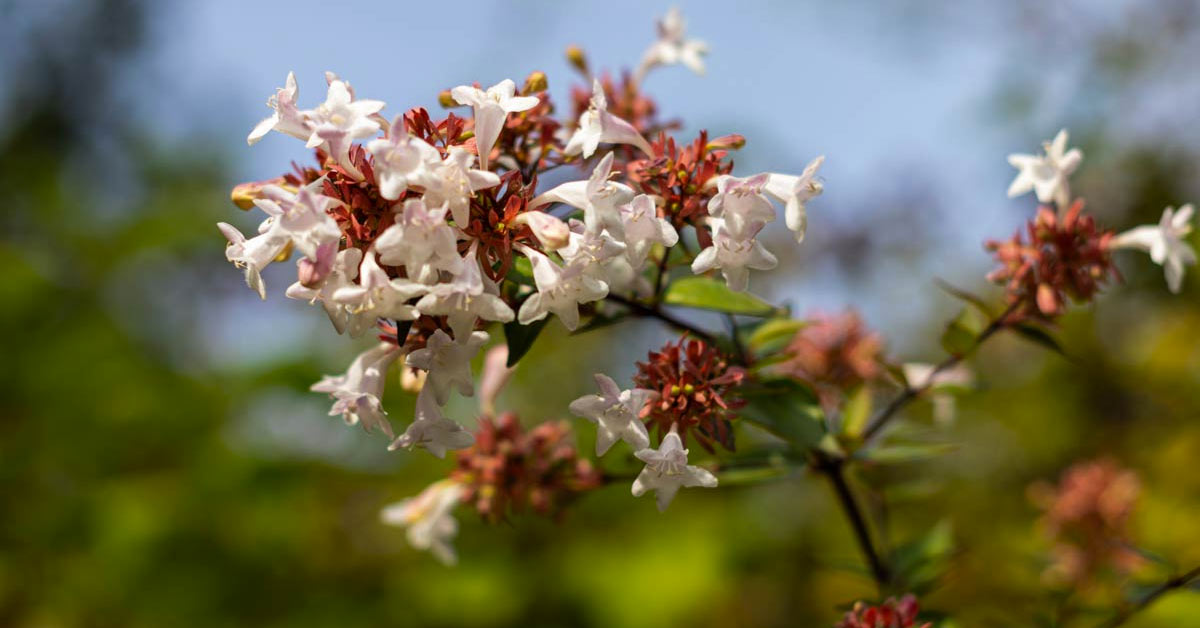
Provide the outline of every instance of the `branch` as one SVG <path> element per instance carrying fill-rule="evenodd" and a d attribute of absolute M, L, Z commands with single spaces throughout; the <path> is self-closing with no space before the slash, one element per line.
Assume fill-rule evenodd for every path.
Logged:
<path fill-rule="evenodd" d="M 1135 614 L 1145 609 L 1160 597 L 1172 591 L 1185 587 L 1195 580 L 1200 579 L 1200 565 L 1187 572 L 1170 579 L 1151 591 L 1134 605 L 1120 612 L 1109 621 L 1101 625 L 1101 628 L 1112 628 L 1122 625 Z"/>
<path fill-rule="evenodd" d="M 657 307 L 648 306 L 636 301 L 619 295 L 609 294 L 606 298 L 627 308 L 632 312 L 639 316 L 655 318 L 673 327 L 687 332 L 693 336 L 710 344 L 715 344 L 717 339 L 713 334 L 674 316 Z"/>
<path fill-rule="evenodd" d="M 882 594 L 893 581 L 890 570 L 877 553 L 864 517 L 844 475 L 844 459 L 834 459 L 818 453 L 818 461 L 813 467 L 823 473 L 829 478 L 842 508 L 851 524 L 860 549 L 865 558 L 874 579 Z"/>

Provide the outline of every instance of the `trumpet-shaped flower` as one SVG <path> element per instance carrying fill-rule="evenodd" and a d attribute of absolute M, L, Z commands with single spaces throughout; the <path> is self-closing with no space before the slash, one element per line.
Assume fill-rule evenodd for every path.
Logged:
<path fill-rule="evenodd" d="M 1082 159 L 1082 152 L 1078 149 L 1067 150 L 1068 134 L 1066 129 L 1062 129 L 1053 140 L 1043 143 L 1044 155 L 1012 154 L 1008 156 L 1008 162 L 1019 171 L 1006 192 L 1010 198 L 1034 191 L 1039 202 L 1044 203 L 1054 202 L 1064 212 L 1070 204 L 1069 177 L 1078 166 Z"/>
<path fill-rule="evenodd" d="M 637 452 L 649 447 L 649 438 L 647 430 L 638 417 L 646 402 L 655 396 L 656 392 L 642 389 L 620 390 L 615 381 L 606 375 L 597 373 L 593 376 L 601 394 L 585 395 L 572 402 L 569 407 L 571 413 L 589 420 L 597 425 L 596 456 L 603 456 L 618 439 L 629 443 Z"/>
<path fill-rule="evenodd" d="M 259 122 L 250 133 L 247 138 L 248 145 L 253 145 L 268 133 L 274 130 L 305 141 L 310 137 L 312 130 L 304 112 L 300 111 L 297 106 L 298 88 L 294 73 L 289 71 L 284 88 L 277 89 L 275 94 L 267 102 L 267 106 L 274 110 L 272 115 Z"/>
<path fill-rule="evenodd" d="M 286 294 L 289 298 L 307 300 L 311 303 L 321 303 L 336 331 L 340 334 L 344 333 L 356 317 L 345 305 L 338 302 L 332 297 L 338 290 L 356 285 L 353 281 L 357 278 L 363 255 L 360 248 L 348 248 L 338 252 L 329 272 L 316 285 L 308 286 L 299 280 L 287 289 Z M 359 329 L 366 329 L 367 323 L 361 323 L 353 326 Z"/>
<path fill-rule="evenodd" d="M 805 236 L 807 225 L 806 203 L 823 192 L 823 184 L 815 178 L 817 169 L 823 164 L 824 156 L 819 156 L 810 162 L 799 176 L 771 173 L 765 188 L 766 193 L 785 204 L 785 221 L 788 228 L 794 233 L 797 243 L 802 242 Z"/>
<path fill-rule="evenodd" d="M 381 233 L 374 244 L 383 264 L 404 267 L 409 278 L 425 284 L 435 283 L 439 278 L 439 271 L 445 271 L 455 274 L 462 272 L 463 262 L 457 251 L 455 231 L 445 222 L 446 206 L 429 206 L 423 198 L 406 199 L 401 212 L 396 217 L 396 222 Z"/>
<path fill-rule="evenodd" d="M 474 379 L 471 373 L 470 361 L 488 340 L 490 336 L 484 331 L 474 332 L 458 340 L 453 339 L 443 331 L 439 329 L 430 336 L 424 348 L 411 352 L 406 359 L 406 363 L 409 367 L 422 369 L 428 372 L 425 385 L 433 390 L 437 405 L 446 405 L 452 387 L 465 396 L 472 396 L 474 392 Z"/>
<path fill-rule="evenodd" d="M 451 89 L 451 97 L 461 105 L 470 105 L 473 109 L 475 133 L 481 165 L 486 171 L 490 154 L 509 114 L 528 110 L 538 105 L 540 99 L 530 96 L 515 96 L 515 83 L 510 79 L 506 79 L 484 91 L 474 86 L 461 86 Z"/>
<path fill-rule="evenodd" d="M 722 219 L 724 228 L 733 238 L 742 239 L 751 237 L 765 224 L 774 220 L 776 215 L 775 208 L 764 194 L 770 176 L 764 173 L 750 177 L 742 178 L 724 175 L 717 178 L 717 194 L 710 199 L 707 207 L 710 215 Z"/>
<path fill-rule="evenodd" d="M 1159 224 L 1140 226 L 1118 235 L 1113 241 L 1112 245 L 1117 248 L 1127 248 L 1147 251 L 1154 262 L 1163 266 L 1170 292 L 1177 293 L 1181 290 L 1185 267 L 1197 263 L 1196 251 L 1184 239 L 1193 231 L 1190 222 L 1194 212 L 1194 207 L 1190 204 L 1181 207 L 1177 212 L 1171 206 L 1165 209 Z"/>
<path fill-rule="evenodd" d="M 530 204 L 531 208 L 557 202 L 566 204 L 584 211 L 584 221 L 589 231 L 598 232 L 602 229 L 607 229 L 617 238 L 624 239 L 624 227 L 618 207 L 629 203 L 634 198 L 634 191 L 626 185 L 609 180 L 613 162 L 613 154 L 609 153 L 598 163 L 588 181 L 576 181 L 564 183 L 536 197 Z"/>
<path fill-rule="evenodd" d="M 670 222 L 658 216 L 653 197 L 643 194 L 637 196 L 629 203 L 619 208 L 625 237 L 626 256 L 634 270 L 641 269 L 652 247 L 656 244 L 660 244 L 668 248 L 674 246 L 678 241 L 678 234 Z"/>
<path fill-rule="evenodd" d="M 521 247 L 522 252 L 531 260 L 537 292 L 527 298 L 518 311 L 518 322 L 526 325 L 541 319 L 553 311 L 568 330 L 574 331 L 579 325 L 578 305 L 599 300 L 608 295 L 608 287 L 606 283 L 589 275 L 583 265 L 571 265 L 560 267 L 543 254 L 527 247 Z"/>
<path fill-rule="evenodd" d="M 373 252 L 368 251 L 361 263 L 359 272 L 358 285 L 350 285 L 337 289 L 332 295 L 333 300 L 345 306 L 358 323 L 350 326 L 351 336 L 359 336 L 374 318 L 384 318 L 398 320 L 415 320 L 419 315 L 419 311 L 408 301 L 427 292 L 427 286 L 406 279 L 390 278 L 377 262 Z"/>
<path fill-rule="evenodd" d="M 337 376 L 327 376 L 310 387 L 311 391 L 328 393 L 335 401 L 329 413 L 332 416 L 340 414 L 348 425 L 360 424 L 369 431 L 376 426 L 390 438 L 394 435 L 381 404 L 388 366 L 401 355 L 401 348 L 389 343 L 380 343 L 357 356 L 345 373 Z"/>
<path fill-rule="evenodd" d="M 734 237 L 726 228 L 723 220 L 718 218 L 710 218 L 709 223 L 713 232 L 713 244 L 700 252 L 692 264 L 692 273 L 701 274 L 716 268 L 721 269 L 727 285 L 731 290 L 744 291 L 747 287 L 749 274 L 748 269 L 767 270 L 774 268 L 777 264 L 777 259 L 756 240 L 755 236 L 762 227 L 761 223 L 744 238 Z"/>
<path fill-rule="evenodd" d="M 717 487 L 718 479 L 708 470 L 688 464 L 688 450 L 683 447 L 674 425 L 670 432 L 664 437 L 658 449 L 645 448 L 636 452 L 635 457 L 647 464 L 632 484 L 632 494 L 637 497 L 650 490 L 655 491 L 658 510 L 664 512 L 681 487 Z"/>
<path fill-rule="evenodd" d="M 626 245 L 613 238 L 607 230 L 589 231 L 582 222 L 572 219 L 569 228 L 569 244 L 558 251 L 567 266 L 581 268 L 585 274 L 603 280 L 604 276 L 602 265 L 609 261 L 619 257 L 626 251 Z"/>
<path fill-rule="evenodd" d="M 349 159 L 349 152 L 353 141 L 375 135 L 382 128 L 375 115 L 386 105 L 382 100 L 356 100 L 348 83 L 327 72 L 328 86 L 326 101 L 308 113 L 312 131 L 307 142 L 307 148 L 327 147 L 328 154 L 350 173 L 361 177 L 361 174 Z"/>
<path fill-rule="evenodd" d="M 279 228 L 285 232 L 295 247 L 311 260 L 317 260 L 317 250 L 331 243 L 337 243 L 342 235 L 336 222 L 327 211 L 341 202 L 319 193 L 321 180 L 312 184 L 299 188 L 295 194 L 277 186 L 265 186 L 263 191 L 264 197 L 255 200 L 254 204 L 278 222 Z"/>
<path fill-rule="evenodd" d="M 459 146 L 451 146 L 446 156 L 439 164 L 435 165 L 419 178 L 419 183 L 425 188 L 424 199 L 429 206 L 447 206 L 457 226 L 464 228 L 468 225 L 470 213 L 470 198 L 477 191 L 499 185 L 501 179 L 495 174 L 487 171 L 474 168 L 474 157 L 471 153 Z"/>
<path fill-rule="evenodd" d="M 474 443 L 474 436 L 454 420 L 444 417 L 440 407 L 428 389 L 424 388 L 418 394 L 415 409 L 415 419 L 403 434 L 392 443 L 388 449 L 393 450 L 401 448 L 411 449 L 415 447 L 422 447 L 438 458 L 444 458 L 447 450 L 464 449 Z"/>
<path fill-rule="evenodd" d="M 430 168 L 435 167 L 441 163 L 441 155 L 435 148 L 419 138 L 411 136 L 405 128 L 402 116 L 397 116 L 392 123 L 387 137 L 373 140 L 367 144 L 367 149 L 374 157 L 373 166 L 381 197 L 390 200 L 396 200 Z"/>
<path fill-rule="evenodd" d="M 438 560 L 447 565 L 456 564 L 457 556 L 451 542 L 457 533 L 458 525 L 451 513 L 463 496 L 464 490 L 463 485 L 451 480 L 442 480 L 431 485 L 415 497 L 409 498 L 388 506 L 381 511 L 381 519 L 386 524 L 407 528 L 408 542 L 416 549 L 430 551 Z"/>
<path fill-rule="evenodd" d="M 706 73 L 703 58 L 708 52 L 708 45 L 700 40 L 686 40 L 685 20 L 677 7 L 672 7 L 663 18 L 658 21 L 658 40 L 647 49 L 636 73 L 637 81 L 641 81 L 650 69 L 664 65 L 683 64 L 698 75 Z"/>
<path fill-rule="evenodd" d="M 581 154 L 586 159 L 595 153 L 600 143 L 626 144 L 633 145 L 648 155 L 653 156 L 653 149 L 641 134 L 628 122 L 607 112 L 607 100 L 599 80 L 593 80 L 593 92 L 589 108 L 580 115 L 578 127 L 568 140 L 564 150 L 565 155 Z"/>
<path fill-rule="evenodd" d="M 228 241 L 226 252 L 227 260 L 233 263 L 236 267 L 245 269 L 245 279 L 248 286 L 257 292 L 262 300 L 266 298 L 265 285 L 261 276 L 262 270 L 282 253 L 290 242 L 287 233 L 280 227 L 276 218 L 269 218 L 264 224 L 266 229 L 254 237 L 247 239 L 238 229 L 224 222 L 216 224 Z"/>
<path fill-rule="evenodd" d="M 476 248 L 474 244 L 463 259 L 462 271 L 452 279 L 430 286 L 429 291 L 417 304 L 417 308 L 422 314 L 432 316 L 447 316 L 449 325 L 456 339 L 466 338 L 473 332 L 478 319 L 507 323 L 513 320 L 514 312 L 502 299 L 485 285 L 476 255 Z"/>

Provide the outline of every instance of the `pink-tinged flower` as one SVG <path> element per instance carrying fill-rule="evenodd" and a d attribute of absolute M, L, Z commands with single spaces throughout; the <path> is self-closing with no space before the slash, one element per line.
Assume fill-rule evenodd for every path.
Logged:
<path fill-rule="evenodd" d="M 777 259 L 754 238 L 762 227 L 761 222 L 741 238 L 736 237 L 727 229 L 725 221 L 719 218 L 710 218 L 709 223 L 713 231 L 713 243 L 698 254 L 691 266 L 693 273 L 702 274 L 714 269 L 720 269 L 729 288 L 735 291 L 745 291 L 748 286 L 749 269 L 766 270 L 774 268 L 777 264 Z"/>
<path fill-rule="evenodd" d="M 569 224 L 569 244 L 557 251 L 568 267 L 576 267 L 589 276 L 599 279 L 603 281 L 606 273 L 603 264 L 620 257 L 626 252 L 626 246 L 612 237 L 607 230 L 595 231 L 588 230 L 582 222 L 572 219 Z"/>
<path fill-rule="evenodd" d="M 457 534 L 458 526 L 451 513 L 462 497 L 464 490 L 461 484 L 451 480 L 442 480 L 431 485 L 415 497 L 409 498 L 388 506 L 381 513 L 381 520 L 386 524 L 407 528 L 408 542 L 416 549 L 430 551 L 438 560 L 447 565 L 454 565 L 457 561 L 457 556 L 451 542 Z"/>
<path fill-rule="evenodd" d="M 595 153 L 600 143 L 623 144 L 633 145 L 650 156 L 654 156 L 653 150 L 648 142 L 630 123 L 615 116 L 607 111 L 607 101 L 600 83 L 597 79 L 593 84 L 593 92 L 589 108 L 579 116 L 578 127 L 569 139 L 563 151 L 567 155 L 576 155 L 582 153 L 583 158 L 588 158 Z"/>
<path fill-rule="evenodd" d="M 834 628 L 919 628 L 931 628 L 931 623 L 918 624 L 919 605 L 915 597 L 910 594 L 904 596 L 898 601 L 891 597 L 883 603 L 875 606 L 870 606 L 861 601 L 856 602 L 852 610 L 848 612 Z"/>
<path fill-rule="evenodd" d="M 355 140 L 367 138 L 379 132 L 381 126 L 375 115 L 386 105 L 382 100 L 356 100 L 348 83 L 327 72 L 329 85 L 325 102 L 307 114 L 313 131 L 307 141 L 307 148 L 326 147 L 328 154 L 349 173 L 360 177 L 361 173 L 351 160 L 349 154 L 351 145 Z"/>
<path fill-rule="evenodd" d="M 1165 209 L 1159 224 L 1139 226 L 1116 236 L 1111 243 L 1114 248 L 1129 248 L 1148 252 L 1153 262 L 1163 267 L 1170 292 L 1176 293 L 1180 291 L 1186 266 L 1195 264 L 1197 260 L 1195 250 L 1187 243 L 1186 238 L 1192 231 L 1191 220 L 1194 210 L 1190 203 L 1181 207 L 1177 213 L 1171 206 Z"/>
<path fill-rule="evenodd" d="M 677 7 L 673 7 L 657 23 L 659 39 L 645 52 L 636 74 L 639 84 L 650 69 L 663 65 L 683 64 L 698 75 L 706 73 L 703 58 L 708 52 L 708 45 L 700 40 L 686 40 L 685 20 Z"/>
<path fill-rule="evenodd" d="M 446 156 L 440 163 L 429 168 L 419 179 L 419 183 L 424 189 L 424 201 L 431 206 L 447 206 L 457 226 L 461 229 L 468 227 L 470 215 L 470 198 L 480 190 L 494 187 L 500 184 L 500 178 L 495 173 L 473 168 L 475 156 L 460 146 L 450 146 Z"/>
<path fill-rule="evenodd" d="M 638 418 L 646 403 L 656 395 L 654 391 L 642 389 L 621 390 L 611 378 L 606 375 L 598 373 L 593 376 L 601 394 L 585 395 L 572 402 L 569 407 L 570 412 L 597 424 L 596 456 L 603 456 L 617 440 L 623 440 L 631 445 L 635 451 L 649 447 L 649 438 L 647 430 Z"/>
<path fill-rule="evenodd" d="M 1066 129 L 1062 129 L 1053 140 L 1043 143 L 1044 155 L 1014 154 L 1008 155 L 1008 162 L 1020 171 L 1007 190 L 1007 195 L 1011 198 L 1033 191 L 1040 203 L 1054 202 L 1060 211 L 1065 211 L 1070 203 L 1069 177 L 1077 168 L 1082 159 L 1082 152 L 1078 149 L 1067 150 L 1068 134 Z"/>
<path fill-rule="evenodd" d="M 515 83 L 510 79 L 506 79 L 484 91 L 474 86 L 458 86 L 451 90 L 451 97 L 461 105 L 468 105 L 473 108 L 475 132 L 481 166 L 486 170 L 490 154 L 505 123 L 508 114 L 531 109 L 539 104 L 539 99 L 531 96 L 515 96 Z"/>
<path fill-rule="evenodd" d="M 588 181 L 575 181 L 564 183 L 540 195 L 530 202 L 529 207 L 533 208 L 552 203 L 562 203 L 583 210 L 585 223 L 589 231 L 598 232 L 602 229 L 607 229 L 617 238 L 624 238 L 624 227 L 618 207 L 629 203 L 635 195 L 633 190 L 624 184 L 609 180 L 613 163 L 613 154 L 608 152 L 595 167 Z"/>
<path fill-rule="evenodd" d="M 396 320 L 414 320 L 420 315 L 414 305 L 408 302 L 428 291 L 426 286 L 406 279 L 392 278 L 380 267 L 373 252 L 368 251 L 360 265 L 358 285 L 352 284 L 338 289 L 331 294 L 334 301 L 345 306 L 353 318 L 349 327 L 351 336 L 356 337 L 366 330 L 376 317 Z"/>
<path fill-rule="evenodd" d="M 265 285 L 261 276 L 262 270 L 282 253 L 291 241 L 273 218 L 268 218 L 267 230 L 252 238 L 247 239 L 238 229 L 224 222 L 217 223 L 218 228 L 227 239 L 226 258 L 237 267 L 245 269 L 245 279 L 248 286 L 259 294 L 264 301 L 266 297 Z"/>
<path fill-rule="evenodd" d="M 330 243 L 336 244 L 343 235 L 328 211 L 342 203 L 320 193 L 322 182 L 318 181 L 300 188 L 293 194 L 283 188 L 275 186 L 266 186 L 263 191 L 264 196 L 253 203 L 278 222 L 279 228 L 286 233 L 296 249 L 312 260 L 317 260 L 317 251 Z"/>
<path fill-rule="evenodd" d="M 249 145 L 255 144 L 270 131 L 274 130 L 305 141 L 310 137 L 312 130 L 304 112 L 300 111 L 297 106 L 298 86 L 293 72 L 289 72 L 286 80 L 285 87 L 277 89 L 275 94 L 267 102 L 267 106 L 274 110 L 272 115 L 260 121 L 250 133 L 247 139 Z"/>
<path fill-rule="evenodd" d="M 665 511 L 681 487 L 715 487 L 719 484 L 716 476 L 706 469 L 688 464 L 688 450 L 683 448 L 682 441 L 673 426 L 671 431 L 664 437 L 658 449 L 644 448 L 636 452 L 635 456 L 645 463 L 645 467 L 636 478 L 632 486 L 632 493 L 636 498 L 651 490 L 655 491 L 657 508 L 661 512 Z"/>
<path fill-rule="evenodd" d="M 527 211 L 518 215 L 512 224 L 518 226 L 527 226 L 545 250 L 552 251 L 565 247 L 570 243 L 571 232 L 566 223 L 553 215 L 540 211 Z"/>
<path fill-rule="evenodd" d="M 788 228 L 794 233 L 797 243 L 802 242 L 805 236 L 807 225 L 806 203 L 822 193 L 824 188 L 823 184 L 815 178 L 817 169 L 823 164 L 824 156 L 819 156 L 810 162 L 799 176 L 771 173 L 765 188 L 766 193 L 785 204 L 785 221 Z"/>
<path fill-rule="evenodd" d="M 471 447 L 475 438 L 457 422 L 444 416 L 439 405 L 428 387 L 424 387 L 417 395 L 414 420 L 403 434 L 397 438 L 387 449 L 394 450 L 401 448 L 410 449 L 417 447 L 424 448 L 438 458 L 444 458 L 447 450 L 456 450 Z"/>
<path fill-rule="evenodd" d="M 389 129 L 387 137 L 373 140 L 367 144 L 367 150 L 375 157 L 372 165 L 382 198 L 396 201 L 410 186 L 417 183 L 420 175 L 428 169 L 441 165 L 441 156 L 438 150 L 424 141 L 409 134 L 405 126 L 403 116 L 396 116 Z"/>
<path fill-rule="evenodd" d="M 710 215 L 721 219 L 724 230 L 733 238 L 739 240 L 750 239 L 767 223 L 773 221 L 776 216 L 775 208 L 764 194 L 770 176 L 764 173 L 750 177 L 742 178 L 726 175 L 716 177 L 717 194 L 710 199 L 707 207 Z"/>
<path fill-rule="evenodd" d="M 456 339 L 467 338 L 474 330 L 477 320 L 481 319 L 506 323 L 514 320 L 514 312 L 495 292 L 494 284 L 485 284 L 476 255 L 476 244 L 472 245 L 464 257 L 461 272 L 448 281 L 441 282 L 429 287 L 429 292 L 418 301 L 417 308 L 424 316 L 447 316 L 447 321 Z"/>
<path fill-rule="evenodd" d="M 327 376 L 311 386 L 310 390 L 329 394 L 335 401 L 329 413 L 332 417 L 340 414 L 348 425 L 360 424 L 368 431 L 376 427 L 390 438 L 394 435 L 381 404 L 388 367 L 401 355 L 401 348 L 389 343 L 380 343 L 372 348 L 358 355 L 344 374 L 336 376 Z"/>
<path fill-rule="evenodd" d="M 518 321 L 524 326 L 541 319 L 553 312 L 567 329 L 573 331 L 578 327 L 579 321 L 578 305 L 599 300 L 608 295 L 608 285 L 585 272 L 586 267 L 578 265 L 569 265 L 565 268 L 559 266 L 543 254 L 522 245 L 521 250 L 531 261 L 537 292 L 527 298 L 518 311 Z"/>
<path fill-rule="evenodd" d="M 406 366 L 427 371 L 426 387 L 431 388 L 438 405 L 446 405 L 452 388 L 464 396 L 472 396 L 474 392 L 474 381 L 471 371 L 470 361 L 489 340 L 489 335 L 482 331 L 474 332 L 456 341 L 443 331 L 439 329 L 430 336 L 424 348 L 413 351 L 406 358 Z"/>
<path fill-rule="evenodd" d="M 420 283 L 431 284 L 438 282 L 440 270 L 455 274 L 462 272 L 463 262 L 457 251 L 455 231 L 445 222 L 446 206 L 430 206 L 423 199 L 414 198 L 406 200 L 393 225 L 384 230 L 374 242 L 382 263 L 391 266 L 403 266 L 409 278 Z"/>
<path fill-rule="evenodd" d="M 668 220 L 659 217 L 653 198 L 648 195 L 640 194 L 629 203 L 618 208 L 623 226 L 626 247 L 625 252 L 630 265 L 634 271 L 642 268 L 650 251 L 655 244 L 660 244 L 668 249 L 678 243 L 678 234 Z"/>
<path fill-rule="evenodd" d="M 311 303 L 321 303 L 337 333 L 342 334 L 350 327 L 354 327 L 358 335 L 367 328 L 375 317 L 370 317 L 368 321 L 359 322 L 359 317 L 349 311 L 346 306 L 334 300 L 333 296 L 338 290 L 355 285 L 363 255 L 361 249 L 349 248 L 338 252 L 329 272 L 315 285 L 309 286 L 300 280 L 288 288 L 286 296 L 294 299 L 307 300 Z M 299 263 L 304 264 L 308 258 L 302 258 Z"/>

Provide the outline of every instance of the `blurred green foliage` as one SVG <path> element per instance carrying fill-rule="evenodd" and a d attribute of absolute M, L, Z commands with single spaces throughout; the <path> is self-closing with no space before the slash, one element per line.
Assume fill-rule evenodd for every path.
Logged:
<path fill-rule="evenodd" d="M 77 99 L 66 99 L 79 76 L 102 72 L 82 59 L 119 57 L 131 41 L 102 34 L 79 41 L 75 61 L 38 63 L 41 75 L 0 139 L 0 194 L 6 209 L 0 241 L 0 316 L 6 336 L 0 378 L 0 626 L 312 626 L 345 625 L 496 626 L 830 625 L 848 602 L 875 594 L 843 518 L 821 478 L 803 473 L 762 484 L 685 492 L 663 516 L 621 483 L 588 496 L 559 523 L 522 515 L 503 525 L 486 527 L 461 510 L 460 567 L 446 568 L 408 547 L 401 531 L 378 524 L 378 509 L 443 475 L 451 463 L 416 454 L 386 454 L 382 439 L 343 427 L 306 388 L 325 370 L 339 369 L 352 346 L 325 357 L 305 344 L 246 364 L 208 346 L 216 339 L 250 343 L 237 324 L 263 314 L 241 307 L 253 299 L 221 257 L 222 241 L 212 224 L 234 213 L 225 196 L 235 174 L 222 169 L 222 154 L 159 145 L 117 128 L 101 151 L 91 144 Z M 917 404 L 896 437 L 935 437 L 959 446 L 935 458 L 875 460 L 852 476 L 901 563 L 930 584 L 924 605 L 969 626 L 1047 626 L 1056 600 L 1040 579 L 1049 548 L 1025 489 L 1035 480 L 1053 480 L 1073 461 L 1108 454 L 1139 473 L 1145 487 L 1134 519 L 1137 544 L 1185 569 L 1200 563 L 1200 318 L 1194 274 L 1178 299 L 1166 295 L 1158 267 L 1131 257 L 1124 282 L 1096 307 L 1067 316 L 1057 333 L 1067 359 L 1009 335 L 989 344 L 975 361 L 982 387 L 962 398 L 954 425 L 934 427 L 926 404 Z M 630 368 L 617 360 L 666 337 L 660 330 L 627 324 L 568 339 L 554 323 L 541 335 L 502 402 L 531 422 L 560 416 L 596 368 Z M 1133 216 L 1107 215 L 1113 224 L 1151 221 L 1197 168 L 1146 158 L 1093 136 L 1096 164 L 1124 163 L 1127 187 L 1144 192 Z M 1200 593 L 1170 594 L 1128 626 L 1200 626 Z M 137 6 L 111 1 L 96 9 L 88 26 L 103 24 L 120 11 L 126 26 L 136 25 Z M 1150 564 L 1137 577 L 1151 584 L 1166 578 L 1168 568 Z M 934 357 L 940 312 L 921 330 Z M 121 184 L 96 176 L 116 162 L 124 166 Z M 411 399 L 391 394 L 393 416 L 403 418 Z M 92 77 L 93 100 L 103 103 L 104 78 Z M 222 316 L 232 319 L 234 332 L 213 332 Z M 612 470 L 633 470 L 633 461 L 606 461 Z M 582 430 L 579 447 L 590 452 L 592 437 Z M 1083 609 L 1080 626 L 1100 618 Z M 303 310 L 299 302 L 270 305 Z"/>

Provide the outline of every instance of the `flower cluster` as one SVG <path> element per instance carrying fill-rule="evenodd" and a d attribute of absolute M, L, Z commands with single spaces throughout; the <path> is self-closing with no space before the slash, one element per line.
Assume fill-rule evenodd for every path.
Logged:
<path fill-rule="evenodd" d="M 736 387 L 746 379 L 746 370 L 734 364 L 716 348 L 700 340 L 684 338 L 649 353 L 647 361 L 638 363 L 634 381 L 639 387 L 657 392 L 657 399 L 642 410 L 642 416 L 663 435 L 670 431 L 681 430 L 683 439 L 692 438 L 711 453 L 714 449 L 713 444 L 718 443 L 731 452 L 734 448 L 734 436 L 731 422 L 742 402 L 734 396 Z"/>
<path fill-rule="evenodd" d="M 906 595 L 898 601 L 891 597 L 882 604 L 872 606 L 860 601 L 856 603 L 851 611 L 847 612 L 843 620 L 836 624 L 835 628 L 931 628 L 932 623 L 918 623 L 919 604 L 913 595 Z"/>
<path fill-rule="evenodd" d="M 879 378 L 884 374 L 883 359 L 883 339 L 879 334 L 869 330 L 857 312 L 850 310 L 837 315 L 819 314 L 812 316 L 790 341 L 783 351 L 789 359 L 779 365 L 778 371 L 812 385 L 826 407 L 835 406 L 843 393 Z"/>

